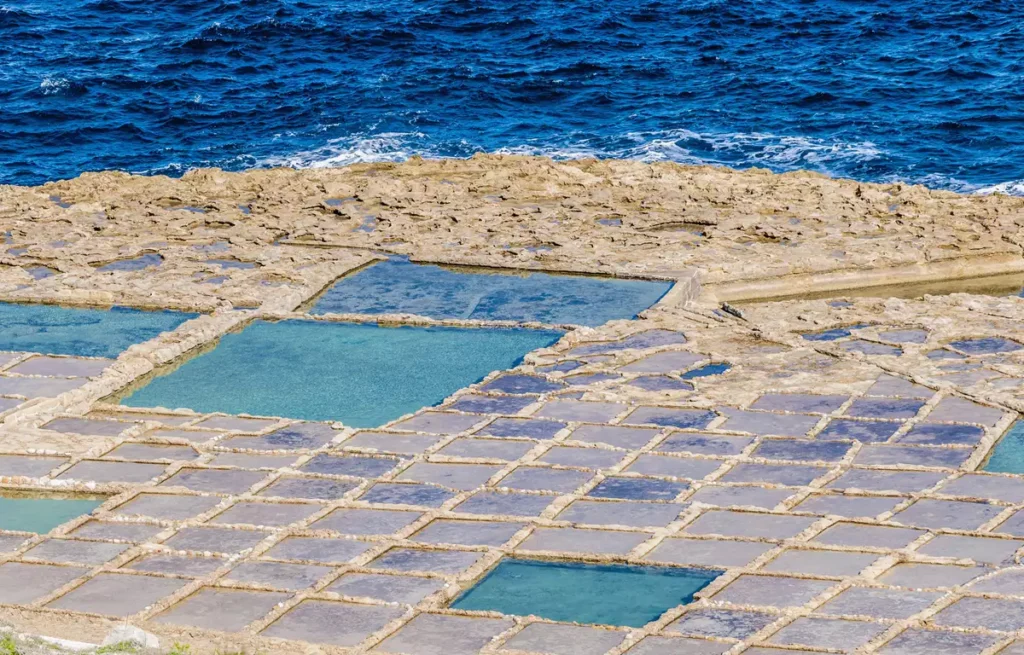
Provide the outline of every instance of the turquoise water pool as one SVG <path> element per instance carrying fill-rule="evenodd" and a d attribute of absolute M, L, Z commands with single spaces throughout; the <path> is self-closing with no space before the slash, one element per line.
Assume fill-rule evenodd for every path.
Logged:
<path fill-rule="evenodd" d="M 105 501 L 101 498 L 65 498 L 40 496 L 36 497 L 16 495 L 0 495 L 0 530 L 6 530 L 44 534 L 67 521 L 91 512 Z"/>
<path fill-rule="evenodd" d="M 240 332 L 226 335 L 214 349 L 187 362 L 175 370 L 157 377 L 121 401 L 125 406 L 187 408 L 195 410 L 280 416 L 311 420 L 337 420 L 354 427 L 375 427 L 425 406 L 434 405 L 458 389 L 478 381 L 491 372 L 517 365 L 528 351 L 553 344 L 562 334 L 556 331 L 517 329 L 469 329 L 430 327 L 382 327 L 366 324 L 290 320 L 279 322 L 256 321 Z"/>
<path fill-rule="evenodd" d="M 119 307 L 108 309 L 75 308 L 50 305 L 0 303 L 0 350 L 27 351 L 47 354 L 101 357 L 115 357 L 131 345 L 149 340 L 163 332 L 174 329 L 197 314 L 168 311 L 148 311 Z"/>
<path fill-rule="evenodd" d="M 692 601 L 695 594 L 720 575 L 723 571 L 667 567 L 589 564 L 574 562 L 554 562 L 524 559 L 504 559 L 478 583 L 456 599 L 451 606 L 456 609 L 473 610 L 492 610 L 512 615 L 534 615 L 553 620 L 635 627 L 640 627 L 661 616 L 666 610 Z"/>
<path fill-rule="evenodd" d="M 447 318 L 532 321 L 554 324 L 600 325 L 614 319 L 630 319 L 657 302 L 671 287 L 671 283 L 535 273 L 520 274 L 468 272 L 431 265 L 414 264 L 403 258 L 390 258 L 337 281 L 316 303 L 310 313 L 364 313 L 368 314 L 409 313 L 440 319 Z"/>
<path fill-rule="evenodd" d="M 996 444 L 988 460 L 982 470 L 993 472 L 1024 474 L 1024 421 L 1017 420 Z"/>

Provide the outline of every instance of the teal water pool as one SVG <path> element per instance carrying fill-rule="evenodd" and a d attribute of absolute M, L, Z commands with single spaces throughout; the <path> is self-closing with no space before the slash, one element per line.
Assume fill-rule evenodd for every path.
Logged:
<path fill-rule="evenodd" d="M 435 327 L 384 327 L 368 324 L 291 320 L 278 322 L 256 321 L 237 333 L 229 334 L 213 349 L 154 379 L 122 400 L 122 404 L 137 407 L 184 407 L 203 412 L 244 413 L 323 421 L 334 420 L 355 427 L 375 427 L 425 406 L 435 405 L 455 391 L 480 380 L 492 371 L 514 367 L 531 350 L 553 344 L 563 334 L 557 331 L 518 329 L 470 329 Z"/>
<path fill-rule="evenodd" d="M 988 460 L 983 467 L 985 471 L 1005 473 L 1024 474 L 1024 421 L 1019 420 L 1014 422 L 1000 440 L 996 443 Z"/>
<path fill-rule="evenodd" d="M 91 512 L 102 504 L 105 499 L 97 497 L 84 497 L 74 498 L 54 496 L 36 496 L 0 493 L 0 530 L 4 530 L 44 534 L 56 527 L 70 520 Z"/>
<path fill-rule="evenodd" d="M 657 302 L 672 286 L 669 282 L 549 274 L 536 272 L 508 273 L 468 271 L 410 262 L 406 259 L 397 257 L 380 262 L 341 279 L 322 295 L 311 310 L 313 314 L 338 313 L 358 313 L 371 314 L 408 313 L 439 319 L 449 318 L 528 321 L 536 321 L 551 324 L 570 324 L 597 326 L 614 319 L 630 319 Z"/>
<path fill-rule="evenodd" d="M 479 582 L 456 599 L 450 607 L 466 610 L 490 610 L 518 616 L 534 615 L 553 620 L 618 626 L 641 627 L 662 615 L 666 610 L 693 601 L 693 596 L 723 572 L 718 570 L 647 566 L 586 564 L 577 562 L 558 562 L 524 559 L 504 559 Z"/>
<path fill-rule="evenodd" d="M 121 307 L 106 309 L 76 308 L 51 305 L 0 303 L 0 350 L 36 352 L 46 354 L 97 357 L 116 357 L 129 346 L 152 339 L 162 332 L 174 329 L 198 314 L 168 311 L 146 311 Z"/>

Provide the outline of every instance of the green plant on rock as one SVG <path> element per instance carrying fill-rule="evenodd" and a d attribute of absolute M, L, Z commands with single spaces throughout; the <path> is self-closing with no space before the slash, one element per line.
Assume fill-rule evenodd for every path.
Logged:
<path fill-rule="evenodd" d="M 170 650 L 167 655 L 190 655 L 191 651 L 190 646 L 186 644 L 175 642 L 172 646 Z"/>
<path fill-rule="evenodd" d="M 21 655 L 21 652 L 12 636 L 6 634 L 0 641 L 0 655 Z"/>
<path fill-rule="evenodd" d="M 137 653 L 141 652 L 141 645 L 134 641 L 124 641 L 104 646 L 102 646 L 96 650 L 97 655 L 128 654 Z"/>

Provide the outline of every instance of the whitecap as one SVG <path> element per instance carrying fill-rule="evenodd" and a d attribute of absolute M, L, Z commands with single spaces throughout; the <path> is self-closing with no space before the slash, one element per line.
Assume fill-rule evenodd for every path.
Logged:
<path fill-rule="evenodd" d="M 437 156 L 426 145 L 426 135 L 418 132 L 387 132 L 374 134 L 360 134 L 332 139 L 319 148 L 296 152 L 288 155 L 267 157 L 256 162 L 260 166 L 283 166 L 295 168 L 323 168 L 344 166 L 357 163 L 394 162 L 403 161 L 414 155 Z"/>
<path fill-rule="evenodd" d="M 57 77 L 55 78 L 47 77 L 42 80 L 39 87 L 43 94 L 44 95 L 53 95 L 61 93 L 67 90 L 70 86 L 70 82 L 67 78 Z"/>
<path fill-rule="evenodd" d="M 1001 182 L 1000 183 L 979 188 L 973 191 L 975 194 L 982 195 L 1003 194 L 1013 196 L 1024 196 L 1024 179 Z"/>

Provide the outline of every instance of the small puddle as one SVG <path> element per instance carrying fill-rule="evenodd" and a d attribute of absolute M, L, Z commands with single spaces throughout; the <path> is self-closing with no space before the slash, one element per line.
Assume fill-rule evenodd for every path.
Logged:
<path fill-rule="evenodd" d="M 27 266 L 22 268 L 35 280 L 40 280 L 55 275 L 57 271 L 46 266 L 38 265 L 40 266 Z"/>
<path fill-rule="evenodd" d="M 586 564 L 577 562 L 559 562 L 524 559 L 504 559 L 479 582 L 456 599 L 450 606 L 455 609 L 493 611 L 516 616 L 535 615 L 549 620 L 606 625 L 640 627 L 659 617 L 668 609 L 692 602 L 695 594 L 724 572 L 719 570 L 648 566 Z"/>
<path fill-rule="evenodd" d="M 518 329 L 430 328 L 406 326 L 391 328 L 376 325 L 298 320 L 274 322 L 255 321 L 239 332 L 226 334 L 215 347 L 122 392 L 122 404 L 135 407 L 185 407 L 202 412 L 244 413 L 262 416 L 280 416 L 317 421 L 336 420 L 354 427 L 375 427 L 423 407 L 436 405 L 455 391 L 480 380 L 493 371 L 516 366 L 527 352 L 554 344 L 563 334 L 557 331 Z"/>
<path fill-rule="evenodd" d="M 131 345 L 149 340 L 164 332 L 174 329 L 197 314 L 168 311 L 148 311 L 119 307 L 108 309 L 75 308 L 52 305 L 0 303 L 0 350 L 34 352 L 53 355 L 69 355 L 99 357 L 115 357 Z"/>
<path fill-rule="evenodd" d="M 91 512 L 98 507 L 107 499 L 103 496 L 90 496 L 34 493 L 9 490 L 0 490 L 0 530 L 45 534 L 54 528 L 68 521 Z"/>
<path fill-rule="evenodd" d="M 362 218 L 359 226 L 353 229 L 354 232 L 371 233 L 375 231 L 378 226 L 378 219 L 373 215 L 364 215 Z"/>
<path fill-rule="evenodd" d="M 614 319 L 630 319 L 657 302 L 671 287 L 671 282 L 619 279 L 494 269 L 472 269 L 413 263 L 404 258 L 395 257 L 362 269 L 341 279 L 319 297 L 310 312 L 314 314 L 343 313 L 384 314 L 391 313 L 409 313 L 439 319 L 454 318 L 496 320 L 535 321 L 552 324 L 571 324 L 597 326 Z"/>
<path fill-rule="evenodd" d="M 256 267 L 256 263 L 232 259 L 223 258 L 221 259 L 209 259 L 204 261 L 204 263 L 217 266 L 224 269 L 252 269 Z"/>
<path fill-rule="evenodd" d="M 151 267 L 160 266 L 164 260 L 161 255 L 154 253 L 149 253 L 138 257 L 129 259 L 117 260 L 98 267 L 96 270 L 100 272 L 121 271 L 139 271 Z"/>
<path fill-rule="evenodd" d="M 692 379 L 720 375 L 730 370 L 731 365 L 727 363 L 712 363 L 683 373 L 680 377 L 683 379 Z"/>
<path fill-rule="evenodd" d="M 870 326 L 870 324 L 856 324 L 848 326 L 801 334 L 802 339 L 810 341 L 834 341 L 852 336 L 852 331 L 865 328 Z"/>

